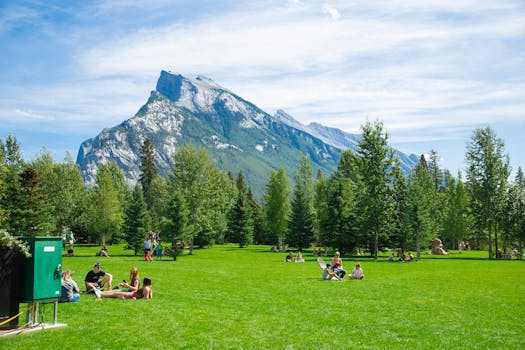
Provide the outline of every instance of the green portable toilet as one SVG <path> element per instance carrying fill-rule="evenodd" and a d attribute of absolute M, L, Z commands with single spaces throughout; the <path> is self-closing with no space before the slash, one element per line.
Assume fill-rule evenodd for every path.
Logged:
<path fill-rule="evenodd" d="M 32 257 L 25 260 L 24 271 L 23 285 L 21 300 L 23 302 L 28 302 L 58 299 L 61 294 L 62 253 L 62 241 L 61 237 L 55 236 L 56 237 L 39 236 L 35 237 L 27 237 L 23 239 L 28 243 Z"/>

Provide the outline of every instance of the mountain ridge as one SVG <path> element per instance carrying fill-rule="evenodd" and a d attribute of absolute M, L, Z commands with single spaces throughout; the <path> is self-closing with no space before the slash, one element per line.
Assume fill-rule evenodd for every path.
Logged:
<path fill-rule="evenodd" d="M 235 175 L 242 170 L 248 184 L 260 195 L 263 191 L 271 170 L 276 170 L 282 165 L 291 179 L 301 156 L 309 155 L 313 168 L 329 174 L 336 168 L 341 150 L 347 148 L 356 149 L 358 137 L 335 128 L 325 127 L 318 123 L 302 124 L 280 109 L 272 116 L 255 105 L 221 86 L 209 78 L 201 76 L 191 79 L 176 73 L 161 71 L 155 90 L 151 92 L 147 101 L 134 116 L 116 126 L 104 129 L 99 135 L 85 141 L 80 145 L 77 160 L 86 183 L 93 184 L 98 166 L 106 161 L 115 161 L 123 171 L 128 184 L 133 185 L 138 181 L 140 170 L 140 149 L 145 139 L 149 138 L 155 148 L 155 158 L 161 175 L 167 175 L 173 164 L 173 156 L 179 147 L 185 144 L 192 143 L 205 148 L 218 167 Z M 418 157 L 404 154 L 406 170 L 417 164 Z M 412 164 L 412 157 L 417 161 Z"/>

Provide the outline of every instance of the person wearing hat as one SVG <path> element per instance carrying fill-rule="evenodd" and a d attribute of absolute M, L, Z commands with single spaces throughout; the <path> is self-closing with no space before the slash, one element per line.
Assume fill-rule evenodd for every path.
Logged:
<path fill-rule="evenodd" d="M 323 280 L 342 280 L 332 269 L 332 265 L 330 264 L 326 264 L 322 271 L 322 276 Z"/>
<path fill-rule="evenodd" d="M 110 291 L 112 288 L 112 275 L 101 270 L 101 263 L 97 261 L 94 265 L 93 269 L 88 272 L 85 278 L 86 289 L 88 293 L 95 293 L 100 292 L 100 288 L 107 284 Z M 104 278 L 99 281 L 102 276 Z"/>

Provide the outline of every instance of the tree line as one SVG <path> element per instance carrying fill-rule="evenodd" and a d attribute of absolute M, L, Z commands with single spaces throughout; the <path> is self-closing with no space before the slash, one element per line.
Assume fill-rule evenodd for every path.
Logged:
<path fill-rule="evenodd" d="M 0 140 L 0 230 L 8 231 L 12 235 L 56 235 L 67 227 L 88 241 L 102 244 L 124 242 L 136 254 L 142 250 L 144 240 L 150 231 L 159 232 L 163 240 L 172 243 L 168 251 L 175 258 L 185 246 L 192 255 L 194 247 L 206 247 L 213 244 L 236 243 L 241 248 L 251 244 L 286 245 L 300 250 L 316 245 L 335 248 L 343 254 L 366 248 L 374 258 L 383 248 L 397 248 L 416 251 L 417 260 L 433 238 L 440 238 L 448 248 L 456 249 L 460 242 L 468 242 L 473 249 L 487 249 L 489 259 L 498 258 L 516 248 L 521 256 L 525 231 L 525 180 L 520 167 L 514 180 L 510 180 L 509 156 L 504 152 L 504 143 L 490 127 L 475 129 L 466 148 L 466 176 L 452 176 L 448 170 L 440 168 L 438 152 L 431 150 L 408 175 L 403 174 L 396 153 L 389 144 L 389 137 L 380 121 L 361 125 L 361 135 L 356 152 L 349 149 L 342 151 L 337 169 L 331 174 L 314 173 L 307 155 L 302 158 L 293 177 L 293 187 L 283 167 L 270 172 L 262 200 L 257 200 L 246 183 L 242 171 L 235 175 L 221 171 L 204 150 L 191 144 L 180 147 L 174 156 L 174 166 L 167 177 L 158 176 L 153 145 L 146 138 L 141 149 L 140 179 L 131 189 L 116 163 L 108 162 L 99 166 L 93 186 L 86 186 L 77 165 L 68 154 L 63 162 L 55 162 L 49 152 L 44 149 L 29 163 L 22 159 L 18 142 L 14 136 L 8 135 L 5 141 Z"/>

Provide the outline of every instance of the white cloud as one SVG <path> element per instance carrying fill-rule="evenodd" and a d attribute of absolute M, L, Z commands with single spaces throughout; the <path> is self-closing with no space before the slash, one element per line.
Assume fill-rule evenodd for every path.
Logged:
<path fill-rule="evenodd" d="M 146 2 L 136 3 L 132 8 L 140 10 L 145 17 L 160 19 L 152 24 L 135 25 L 133 21 L 120 20 L 118 36 L 105 26 L 103 32 L 91 25 L 75 29 L 69 39 L 77 43 L 71 65 L 76 69 L 69 83 L 53 83 L 52 87 L 40 86 L 0 87 L 0 106 L 11 113 L 17 109 L 45 118 L 65 119 L 70 123 L 110 126 L 132 116 L 147 99 L 161 69 L 170 69 L 189 76 L 203 74 L 271 113 L 280 107 L 304 123 L 315 121 L 356 133 L 366 118 L 383 120 L 390 131 L 408 139 L 460 137 L 469 126 L 500 121 L 523 121 L 525 95 L 523 49 L 525 33 L 524 8 L 520 1 L 431 0 L 427 1 L 412 0 L 351 2 L 335 0 L 320 6 L 318 1 L 270 1 L 256 5 L 231 2 L 225 11 L 218 8 L 199 17 L 193 12 L 188 20 L 171 1 L 158 0 L 149 8 Z M 102 1 L 94 11 L 98 21 L 126 9 L 122 2 Z M 161 21 L 161 13 L 176 14 L 177 21 Z"/>
<path fill-rule="evenodd" d="M 340 12 L 334 7 L 329 5 L 324 5 L 323 8 L 323 13 L 325 13 L 332 17 L 334 19 L 339 19 L 341 16 Z"/>

